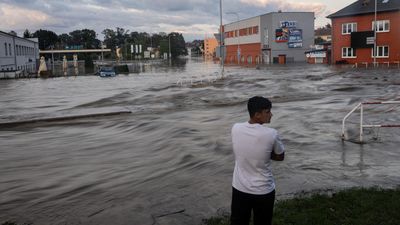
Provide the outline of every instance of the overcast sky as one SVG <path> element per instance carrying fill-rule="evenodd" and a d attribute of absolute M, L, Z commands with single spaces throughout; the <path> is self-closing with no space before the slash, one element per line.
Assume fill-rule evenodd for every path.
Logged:
<path fill-rule="evenodd" d="M 164 32 L 182 32 L 187 42 L 196 39 L 202 39 L 206 36 L 210 36 L 217 31 L 220 22 L 219 15 L 219 0 L 80 0 L 0 0 L 0 30 L 6 32 L 14 29 L 20 36 L 26 28 L 33 32 L 39 29 L 52 30 L 58 34 L 70 32 L 74 30 L 87 28 L 97 31 L 99 40 L 103 40 L 102 29 L 120 27 L 133 31 L 153 33 Z M 285 11 L 315 11 L 316 19 L 315 24 L 317 28 L 329 22 L 326 16 L 350 4 L 356 0 L 223 0 L 223 22 L 228 23 L 237 20 L 236 15 L 226 14 L 226 12 L 238 12 L 240 19 L 247 18 L 266 13 L 280 10 Z"/>

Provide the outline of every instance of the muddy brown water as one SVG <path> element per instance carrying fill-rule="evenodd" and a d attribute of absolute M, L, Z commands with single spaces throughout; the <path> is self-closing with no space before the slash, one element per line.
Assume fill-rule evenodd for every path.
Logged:
<path fill-rule="evenodd" d="M 46 79 L 1 80 L 0 85 L 0 122 L 47 118 L 64 115 L 92 113 L 97 111 L 130 110 L 131 114 L 84 118 L 71 120 L 47 121 L 0 127 L 0 222 L 11 220 L 23 223 L 44 224 L 183 224 L 199 224 L 202 219 L 215 215 L 222 210 L 229 212 L 233 158 L 231 149 L 230 130 L 233 123 L 247 121 L 246 102 L 249 97 L 256 95 L 268 96 L 273 102 L 273 116 L 271 126 L 280 131 L 287 149 L 285 162 L 273 163 L 273 172 L 276 178 L 278 199 L 288 198 L 296 193 L 318 190 L 337 190 L 352 187 L 378 186 L 388 188 L 396 186 L 400 183 L 400 166 L 399 129 L 366 130 L 366 144 L 362 145 L 351 142 L 341 142 L 341 120 L 354 106 L 363 101 L 400 100 L 400 70 L 393 69 L 358 70 L 317 65 L 293 64 L 285 66 L 273 66 L 259 69 L 226 67 L 225 79 L 211 82 L 219 73 L 219 65 L 195 60 L 189 60 L 169 65 L 145 65 L 136 73 L 107 79 L 92 76 Z M 370 123 L 391 124 L 400 123 L 400 106 L 391 105 L 366 108 L 366 121 Z M 357 122 L 360 117 L 357 113 L 349 119 L 348 132 L 357 137 Z"/>

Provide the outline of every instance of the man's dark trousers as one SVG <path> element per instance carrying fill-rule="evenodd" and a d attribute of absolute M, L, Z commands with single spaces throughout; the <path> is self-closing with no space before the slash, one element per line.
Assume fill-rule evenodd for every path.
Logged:
<path fill-rule="evenodd" d="M 231 216 L 231 225 L 248 225 L 250 218 L 252 209 L 253 211 L 254 225 L 272 225 L 272 220 L 273 211 L 275 196 L 275 190 L 267 194 L 263 195 L 257 195 L 245 193 L 232 188 L 232 193 Z"/>

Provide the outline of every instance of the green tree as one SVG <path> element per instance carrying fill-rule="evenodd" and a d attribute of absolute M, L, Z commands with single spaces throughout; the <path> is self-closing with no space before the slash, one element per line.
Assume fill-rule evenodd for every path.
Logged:
<path fill-rule="evenodd" d="M 17 33 L 14 31 L 12 30 L 8 33 L 14 36 L 17 36 Z"/>
<path fill-rule="evenodd" d="M 173 32 L 169 34 L 171 41 L 171 54 L 172 58 L 175 58 L 179 56 L 186 55 L 187 55 L 186 43 L 182 34 L 174 32 Z"/>
<path fill-rule="evenodd" d="M 59 40 L 59 49 L 66 49 L 67 46 L 71 46 L 72 44 L 72 37 L 68 34 L 64 33 L 58 36 Z"/>
<path fill-rule="evenodd" d="M 79 45 L 83 46 L 84 49 L 92 49 L 99 48 L 100 46 L 100 41 L 96 38 L 97 36 L 96 32 L 94 30 L 84 29 L 82 30 L 76 30 L 69 33 L 69 34 L 71 38 L 70 40 L 72 45 Z"/>
<path fill-rule="evenodd" d="M 314 44 L 318 45 L 323 43 L 326 41 L 320 37 L 317 37 L 316 39 L 315 37 Z"/>
<path fill-rule="evenodd" d="M 58 35 L 52 31 L 45 30 L 39 29 L 41 30 L 38 30 L 32 34 L 32 37 L 40 39 L 39 40 L 39 48 L 43 50 L 48 49 L 55 46 L 58 41 Z"/>
<path fill-rule="evenodd" d="M 104 35 L 104 44 L 106 44 L 108 49 L 109 48 L 112 49 L 114 52 L 117 46 L 120 47 L 125 44 L 127 39 L 129 38 L 129 33 L 128 35 L 129 30 L 125 30 L 124 28 L 117 27 L 115 31 L 111 29 L 107 29 L 103 30 L 102 34 Z"/>
<path fill-rule="evenodd" d="M 169 53 L 169 48 L 171 51 L 171 56 L 172 58 L 176 58 L 183 55 L 187 55 L 186 43 L 183 37 L 180 33 L 173 32 L 164 37 L 164 39 L 160 41 L 160 54 Z"/>
<path fill-rule="evenodd" d="M 28 29 L 25 29 L 24 34 L 23 32 L 23 37 L 26 38 L 32 38 L 32 35 Z"/>

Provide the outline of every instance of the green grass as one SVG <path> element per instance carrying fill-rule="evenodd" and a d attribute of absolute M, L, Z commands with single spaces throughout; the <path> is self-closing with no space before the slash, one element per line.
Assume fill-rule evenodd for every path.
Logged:
<path fill-rule="evenodd" d="M 372 188 L 368 189 L 351 189 L 332 194 L 332 196 L 316 194 L 309 197 L 295 198 L 277 202 L 275 205 L 273 223 L 275 225 L 400 225 L 400 188 L 393 190 Z M 229 215 L 218 216 L 203 221 L 203 225 L 229 225 Z"/>

